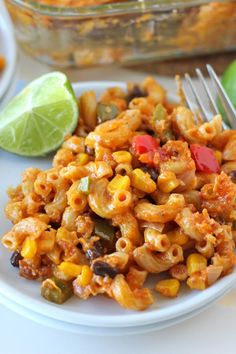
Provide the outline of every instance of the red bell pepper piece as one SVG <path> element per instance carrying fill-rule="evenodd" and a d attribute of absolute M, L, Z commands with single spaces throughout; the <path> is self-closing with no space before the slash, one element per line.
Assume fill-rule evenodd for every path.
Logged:
<path fill-rule="evenodd" d="M 147 135 L 136 135 L 138 136 L 134 136 L 132 144 L 134 151 L 136 155 L 141 155 L 150 152 L 156 152 L 159 146 L 159 140 L 152 137 L 153 136 Z"/>
<path fill-rule="evenodd" d="M 143 163 L 144 164 L 148 165 L 149 167 L 153 167 L 155 166 L 154 161 L 154 157 L 155 153 L 153 151 L 149 151 L 149 152 L 142 154 L 139 156 L 139 161 Z"/>
<path fill-rule="evenodd" d="M 190 149 L 192 157 L 195 162 L 197 171 L 208 173 L 220 173 L 220 167 L 219 163 L 216 158 L 212 149 L 209 148 L 204 146 L 200 146 L 195 144 L 190 144 Z"/>

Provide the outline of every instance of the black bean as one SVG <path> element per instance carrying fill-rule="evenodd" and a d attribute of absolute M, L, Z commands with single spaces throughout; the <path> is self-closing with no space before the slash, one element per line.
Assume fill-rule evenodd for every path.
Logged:
<path fill-rule="evenodd" d="M 93 260 L 104 255 L 107 251 L 107 250 L 104 246 L 101 241 L 96 241 L 98 242 L 94 243 L 94 247 L 86 251 L 86 257 L 91 260 Z"/>
<path fill-rule="evenodd" d="M 19 267 L 19 261 L 23 259 L 23 258 L 19 252 L 15 251 L 15 253 L 14 251 L 10 259 L 10 261 L 11 265 L 15 267 Z"/>
<path fill-rule="evenodd" d="M 149 168 L 145 166 L 141 167 L 141 169 L 145 172 L 149 174 L 152 179 L 152 180 L 156 182 L 158 177 L 158 172 L 153 168 Z"/>
<path fill-rule="evenodd" d="M 225 219 L 221 216 L 217 216 L 216 218 L 215 216 L 215 221 L 216 221 L 221 224 L 226 224 L 226 223 Z"/>
<path fill-rule="evenodd" d="M 85 146 L 85 151 L 88 155 L 93 156 L 94 156 L 95 152 L 94 149 L 87 146 Z"/>
<path fill-rule="evenodd" d="M 61 227 L 60 223 L 54 222 L 50 222 L 50 226 L 54 229 L 56 230 L 60 228 Z"/>
<path fill-rule="evenodd" d="M 232 182 L 236 183 L 236 170 L 234 170 L 230 172 L 229 175 L 231 178 Z"/>
<path fill-rule="evenodd" d="M 158 174 L 156 170 L 152 168 L 150 168 L 148 172 L 153 180 L 156 182 L 158 177 Z"/>
<path fill-rule="evenodd" d="M 130 91 L 129 90 L 128 97 L 128 101 L 130 101 L 135 98 L 138 97 L 146 97 L 147 95 L 147 93 L 137 85 L 134 85 Z"/>
<path fill-rule="evenodd" d="M 118 271 L 118 269 L 114 267 L 112 267 L 107 263 L 103 261 L 95 261 L 92 266 L 92 268 L 93 272 L 97 275 L 103 276 L 107 276 L 106 275 L 112 278 L 113 278 L 117 275 Z"/>

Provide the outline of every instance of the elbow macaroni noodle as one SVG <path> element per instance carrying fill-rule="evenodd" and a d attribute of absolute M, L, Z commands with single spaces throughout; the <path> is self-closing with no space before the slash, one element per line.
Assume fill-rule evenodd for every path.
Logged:
<path fill-rule="evenodd" d="M 86 137 L 75 135 L 68 137 L 53 159 L 52 168 L 44 171 L 34 168 L 27 169 L 22 176 L 22 183 L 17 187 L 8 190 L 9 200 L 5 209 L 6 216 L 14 226 L 2 238 L 3 246 L 19 255 L 19 272 L 24 278 L 46 280 L 41 287 L 48 285 L 52 276 L 69 283 L 75 295 L 82 299 L 101 294 L 108 295 L 126 309 L 143 310 L 151 306 L 154 301 L 151 289 L 145 287 L 144 283 L 150 272 L 157 279 L 155 289 L 163 295 L 171 297 L 177 296 L 181 283 L 186 282 L 190 289 L 203 290 L 232 271 L 235 263 L 236 185 L 236 130 L 222 131 L 222 118 L 216 115 L 209 123 L 195 122 L 193 113 L 182 105 L 171 104 L 167 101 L 166 92 L 153 78 L 147 78 L 141 85 L 128 85 L 136 90 L 127 93 L 118 88 L 107 89 L 98 102 L 92 91 L 83 94 L 78 101 L 81 112 L 80 127 L 84 126 L 89 132 Z M 205 171 L 196 161 L 190 149 L 191 144 L 210 147 L 212 156 L 220 167 L 218 171 Z M 98 116 L 97 103 L 108 105 L 106 120 Z M 117 117 L 109 120 L 109 103 L 117 107 Z M 159 281 L 159 273 L 164 273 L 166 279 Z M 145 97 L 134 96 L 140 91 Z M 141 145 L 133 144 L 140 139 Z M 145 139 L 149 142 L 146 146 Z"/>

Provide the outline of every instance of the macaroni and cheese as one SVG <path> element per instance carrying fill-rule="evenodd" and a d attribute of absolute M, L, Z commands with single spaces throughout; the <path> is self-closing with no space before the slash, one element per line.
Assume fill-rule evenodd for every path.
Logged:
<path fill-rule="evenodd" d="M 127 309 L 144 310 L 155 302 L 151 291 L 155 290 L 164 296 L 172 298 L 177 296 L 183 283 L 187 284 L 190 289 L 203 290 L 231 272 L 235 264 L 236 214 L 236 130 L 223 131 L 221 116 L 214 116 L 210 122 L 204 122 L 186 107 L 168 101 L 165 89 L 149 76 L 142 84 L 128 84 L 127 93 L 117 87 L 107 89 L 98 100 L 92 91 L 84 93 L 78 100 L 81 115 L 76 132 L 67 138 L 53 159 L 52 168 L 45 171 L 31 167 L 23 172 L 21 185 L 8 190 L 9 200 L 5 209 L 7 218 L 13 223 L 13 228 L 2 237 L 2 244 L 12 252 L 11 264 L 19 268 L 19 275 L 28 279 L 41 281 L 41 293 L 47 300 L 62 304 L 73 294 L 84 300 L 99 294 L 105 294 Z M 145 282 L 150 273 L 155 277 L 155 285 L 153 289 L 145 287 Z"/>

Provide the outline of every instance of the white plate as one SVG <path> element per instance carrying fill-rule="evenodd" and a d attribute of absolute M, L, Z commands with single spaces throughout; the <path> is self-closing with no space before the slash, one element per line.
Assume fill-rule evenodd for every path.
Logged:
<path fill-rule="evenodd" d="M 0 3 L 0 55 L 4 56 L 6 60 L 6 67 L 0 75 L 0 101 L 7 91 L 10 85 L 13 78 L 15 72 L 16 60 L 16 46 L 13 33 L 12 27 L 9 19 L 4 8 L 2 3 Z"/>
<path fill-rule="evenodd" d="M 119 336 L 139 334 L 147 333 L 161 330 L 180 323 L 195 316 L 200 313 L 207 309 L 210 305 L 210 303 L 196 310 L 179 317 L 174 318 L 174 319 L 152 324 L 150 325 L 132 327 L 110 328 L 98 327 L 86 326 L 75 324 L 53 319 L 45 315 L 41 315 L 32 311 L 28 310 L 24 307 L 13 302 L 0 294 L 0 303 L 17 314 L 42 325 L 59 330 L 62 330 L 67 332 L 87 335 L 106 336 Z"/>
<path fill-rule="evenodd" d="M 170 325 L 175 321 L 197 311 L 202 308 L 210 304 L 232 287 L 236 280 L 236 271 L 220 280 L 203 292 L 193 291 L 189 291 L 185 288 L 181 289 L 181 293 L 176 299 L 170 300 L 156 295 L 157 300 L 154 305 L 144 312 L 135 312 L 126 310 L 122 308 L 113 300 L 100 296 L 84 301 L 74 297 L 61 306 L 47 302 L 40 295 L 40 284 L 37 282 L 29 281 L 19 277 L 17 270 L 10 266 L 9 260 L 10 256 L 9 252 L 1 246 L 0 253 L 0 293 L 11 301 L 23 307 L 27 310 L 35 313 L 41 316 L 46 316 L 51 319 L 81 326 L 94 327 L 101 327 L 105 329 L 119 328 L 125 331 L 129 328 L 148 326 L 154 325 L 157 327 L 166 324 Z M 3 233 L 10 229 L 11 226 L 4 216 L 3 207 L 7 201 L 7 197 L 5 191 L 7 187 L 11 185 L 16 186 L 20 181 L 20 175 L 23 170 L 29 166 L 44 168 L 48 168 L 51 162 L 51 158 L 24 158 L 1 151 L 0 152 L 1 187 L 0 194 L 0 218 L 1 232 Z M 125 87 L 123 83 L 105 82 L 92 82 L 73 85 L 77 94 L 89 89 L 94 89 L 99 95 L 106 87 L 117 85 Z"/>

